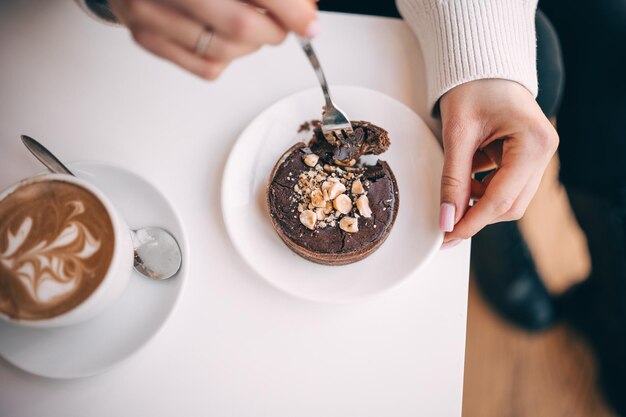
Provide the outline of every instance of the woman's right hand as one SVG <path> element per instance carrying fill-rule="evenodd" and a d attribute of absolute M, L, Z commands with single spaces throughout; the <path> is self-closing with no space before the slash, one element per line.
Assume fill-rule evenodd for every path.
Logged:
<path fill-rule="evenodd" d="M 128 27 L 137 43 L 149 51 L 205 79 L 216 79 L 230 62 L 236 58 L 255 51 L 265 44 L 276 45 L 282 42 L 289 31 L 305 36 L 314 37 L 318 31 L 316 0 L 256 0 L 245 3 L 238 0 L 109 0 L 112 11 L 122 24 Z M 209 45 L 201 56 L 195 50 L 199 38 L 204 31 L 213 32 Z"/>

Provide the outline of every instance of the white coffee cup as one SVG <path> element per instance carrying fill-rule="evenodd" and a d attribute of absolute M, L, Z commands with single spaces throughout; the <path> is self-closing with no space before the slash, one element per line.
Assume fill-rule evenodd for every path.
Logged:
<path fill-rule="evenodd" d="M 101 202 L 109 216 L 113 227 L 114 241 L 113 254 L 106 273 L 96 289 L 79 304 L 72 309 L 59 315 L 48 318 L 35 320 L 23 320 L 12 318 L 0 312 L 0 318 L 16 325 L 34 327 L 56 327 L 76 324 L 90 319 L 103 311 L 113 303 L 121 295 L 128 284 L 133 266 L 133 257 L 134 252 L 129 229 L 124 220 L 106 196 L 97 188 L 85 180 L 72 176 L 60 174 L 47 174 L 22 180 L 0 193 L 0 206 L 5 198 L 21 187 L 30 184 L 46 181 L 60 181 L 79 186 L 91 193 Z"/>

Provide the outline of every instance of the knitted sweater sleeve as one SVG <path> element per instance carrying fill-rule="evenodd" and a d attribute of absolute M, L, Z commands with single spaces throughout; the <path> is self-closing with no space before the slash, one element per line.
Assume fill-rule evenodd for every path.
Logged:
<path fill-rule="evenodd" d="M 537 95 L 535 16 L 537 0 L 396 0 L 399 11 L 420 42 L 426 65 L 428 89 L 428 105 L 434 110 L 439 99 L 448 91 L 456 86 L 473 80 L 493 78 L 507 79 L 517 82 L 525 87 L 535 96 Z"/>

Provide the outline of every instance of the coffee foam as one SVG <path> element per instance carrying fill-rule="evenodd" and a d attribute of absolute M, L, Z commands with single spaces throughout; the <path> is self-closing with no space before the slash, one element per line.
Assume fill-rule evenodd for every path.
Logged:
<path fill-rule="evenodd" d="M 34 320 L 53 317 L 71 310 L 93 293 L 106 274 L 113 255 L 114 237 L 112 222 L 104 206 L 92 193 L 77 185 L 57 180 L 35 182 L 21 186 L 0 202 L 0 312 L 17 319 Z"/>

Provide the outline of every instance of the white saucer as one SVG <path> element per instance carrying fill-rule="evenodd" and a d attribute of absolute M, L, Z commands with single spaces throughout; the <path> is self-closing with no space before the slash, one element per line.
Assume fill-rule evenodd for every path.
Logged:
<path fill-rule="evenodd" d="M 134 272 L 125 293 L 106 311 L 90 321 L 73 326 L 50 329 L 35 329 L 18 327 L 0 321 L 0 355 L 15 366 L 33 374 L 54 378 L 71 378 L 84 377 L 102 373 L 138 351 L 163 327 L 176 305 L 182 292 L 188 267 L 187 244 L 181 221 L 173 208 L 158 189 L 144 179 L 125 169 L 97 162 L 82 162 L 68 165 L 76 175 L 93 183 L 109 197 L 131 228 L 156 225 L 165 228 L 173 234 L 179 243 L 183 252 L 183 267 L 176 276 L 166 281 L 152 281 Z"/>
<path fill-rule="evenodd" d="M 420 117 L 402 103 L 381 93 L 362 87 L 332 87 L 334 99 L 347 114 L 355 120 L 368 120 L 388 130 L 392 141 L 391 148 L 380 158 L 388 161 L 397 178 L 400 192 L 400 206 L 396 223 L 387 240 L 379 250 L 364 260 L 347 266 L 323 266 L 305 260 L 290 251 L 272 228 L 266 203 L 266 188 L 271 170 L 282 153 L 296 142 L 309 139 L 311 132 L 297 134 L 298 127 L 305 121 L 320 118 L 323 96 L 318 88 L 304 91 L 280 100 L 254 119 L 238 139 L 231 152 L 226 165 L 222 185 L 222 209 L 227 231 L 237 250 L 249 265 L 271 284 L 282 291 L 305 299 L 330 303 L 350 302 L 378 294 L 395 286 L 412 275 L 436 253 L 444 238 L 438 227 L 439 194 L 443 155 L 434 135 Z"/>

